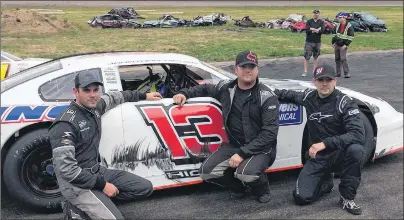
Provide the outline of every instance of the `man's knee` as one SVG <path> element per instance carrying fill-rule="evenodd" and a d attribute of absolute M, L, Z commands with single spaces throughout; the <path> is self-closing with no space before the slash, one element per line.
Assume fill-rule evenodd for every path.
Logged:
<path fill-rule="evenodd" d="M 246 173 L 242 174 L 236 172 L 235 177 L 241 181 L 244 182 L 248 183 L 256 181 L 261 176 L 254 174 L 250 174 Z"/>
<path fill-rule="evenodd" d="M 296 190 L 293 190 L 293 194 L 294 202 L 298 205 L 304 205 L 309 204 L 313 202 L 313 197 L 314 199 L 313 195 L 305 195 L 299 194 L 298 189 L 294 189 Z"/>
<path fill-rule="evenodd" d="M 141 187 L 139 191 L 140 191 L 140 194 L 146 197 L 150 196 L 153 192 L 153 186 L 151 182 L 152 181 L 150 181 L 146 179 L 145 178 L 142 185 L 141 183 Z"/>
<path fill-rule="evenodd" d="M 223 177 L 225 169 L 227 169 L 228 168 L 224 166 L 226 162 L 227 161 L 224 161 L 212 169 L 211 165 L 209 164 L 202 164 L 199 171 L 200 173 L 200 178 L 205 181 L 211 179 Z"/>
<path fill-rule="evenodd" d="M 352 144 L 347 147 L 346 152 L 347 156 L 352 158 L 356 161 L 358 161 L 362 160 L 363 154 L 363 146 L 358 144 Z"/>

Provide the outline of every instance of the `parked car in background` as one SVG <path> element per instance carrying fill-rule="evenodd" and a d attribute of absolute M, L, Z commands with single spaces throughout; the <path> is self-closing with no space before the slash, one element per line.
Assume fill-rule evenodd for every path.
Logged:
<path fill-rule="evenodd" d="M 337 17 L 342 13 L 344 13 L 348 14 L 347 22 L 354 22 L 354 29 L 357 25 L 360 29 L 357 30 L 362 31 L 363 28 L 365 33 L 366 32 L 370 31 L 375 32 L 387 32 L 388 30 L 387 26 L 385 21 L 381 20 L 372 14 L 368 12 L 338 12 L 336 16 L 334 21 L 338 21 Z"/>

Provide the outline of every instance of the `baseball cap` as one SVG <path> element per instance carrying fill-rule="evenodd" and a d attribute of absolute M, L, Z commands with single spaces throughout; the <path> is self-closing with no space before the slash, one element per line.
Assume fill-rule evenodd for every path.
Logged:
<path fill-rule="evenodd" d="M 320 13 L 320 10 L 318 9 L 314 9 L 313 12 L 313 13 L 317 14 Z"/>
<path fill-rule="evenodd" d="M 348 14 L 346 13 L 341 13 L 336 17 L 339 18 L 347 18 L 348 16 Z"/>
<path fill-rule="evenodd" d="M 335 79 L 336 72 L 334 68 L 331 66 L 327 64 L 325 64 L 323 65 L 317 66 L 315 70 L 314 69 L 314 74 L 313 76 L 316 80 L 322 78 L 329 77 L 327 78 Z"/>
<path fill-rule="evenodd" d="M 247 64 L 252 64 L 258 66 L 258 59 L 257 55 L 253 52 L 249 50 L 247 51 L 243 51 L 238 54 L 236 58 L 236 64 L 237 66 L 241 66 Z"/>
<path fill-rule="evenodd" d="M 78 73 L 75 78 L 75 87 L 78 88 L 83 88 L 93 83 L 95 83 L 103 86 L 103 84 L 100 78 L 98 70 L 97 72 L 96 72 L 89 70 L 87 71 L 83 71 Z"/>

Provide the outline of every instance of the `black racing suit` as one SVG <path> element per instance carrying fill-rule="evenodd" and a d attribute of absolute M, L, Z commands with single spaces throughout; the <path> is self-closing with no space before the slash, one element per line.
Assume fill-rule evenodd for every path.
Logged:
<path fill-rule="evenodd" d="M 269 191 L 268 181 L 265 170 L 275 162 L 276 155 L 277 137 L 279 125 L 279 104 L 278 99 L 274 93 L 266 86 L 257 81 L 250 93 L 243 102 L 241 112 L 241 121 L 237 130 L 244 134 L 244 138 L 241 142 L 229 131 L 236 129 L 229 127 L 229 121 L 234 119 L 231 113 L 233 105 L 233 101 L 236 90 L 237 80 L 231 81 L 220 81 L 217 85 L 207 84 L 200 85 L 187 89 L 179 91 L 188 98 L 208 96 L 217 99 L 222 104 L 222 112 L 225 129 L 230 141 L 227 143 L 223 142 L 220 148 L 209 156 L 202 164 L 200 169 L 201 179 L 228 187 L 233 191 L 239 193 L 244 192 L 245 186 L 250 188 L 255 195 L 259 196 Z M 236 170 L 229 167 L 229 159 L 236 153 L 244 159 L 237 168 Z"/>
<path fill-rule="evenodd" d="M 118 188 L 119 192 L 115 199 L 129 201 L 135 199 L 148 196 L 152 193 L 153 189 L 151 182 L 143 178 L 125 171 L 115 170 L 110 170 L 100 165 L 99 146 L 101 135 L 101 116 L 107 111 L 124 102 L 133 102 L 146 99 L 146 95 L 135 91 L 124 91 L 122 92 L 111 92 L 104 95 L 99 100 L 95 109 L 89 109 L 82 106 L 73 101 L 65 111 L 59 115 L 49 129 L 50 140 L 53 151 L 53 161 L 55 172 L 62 195 L 72 204 L 87 214 L 90 218 L 95 219 L 105 218 L 108 219 L 123 219 L 122 215 L 110 199 L 103 192 L 106 182 L 112 183 Z M 70 216 L 78 215 L 72 207 Z"/>
<path fill-rule="evenodd" d="M 352 98 L 336 89 L 328 96 L 324 98 L 319 97 L 317 90 L 307 89 L 303 92 L 298 92 L 290 90 L 274 90 L 280 101 L 290 102 L 305 106 L 307 117 L 307 125 L 309 137 L 309 142 L 308 149 L 313 144 L 323 142 L 326 148 L 318 153 L 315 158 L 309 158 L 300 173 L 296 184 L 296 188 L 293 193 L 295 201 L 299 204 L 305 204 L 315 201 L 321 194 L 320 190 L 322 184 L 337 167 L 341 172 L 341 182 L 339 186 L 339 190 L 342 196 L 347 199 L 353 200 L 360 184 L 361 176 L 361 163 L 363 152 L 363 146 L 365 139 L 365 132 L 362 118 L 358 106 Z"/>

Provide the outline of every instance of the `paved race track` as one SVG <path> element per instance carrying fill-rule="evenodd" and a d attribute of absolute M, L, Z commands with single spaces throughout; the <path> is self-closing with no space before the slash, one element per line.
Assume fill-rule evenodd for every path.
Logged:
<path fill-rule="evenodd" d="M 291 192 L 294 186 L 299 170 L 293 170 L 277 173 L 273 173 L 269 175 L 272 193 L 272 200 L 267 204 L 260 204 L 250 198 L 239 200 L 230 200 L 228 192 L 218 187 L 207 184 L 202 184 L 186 187 L 155 192 L 150 198 L 141 201 L 119 204 L 118 207 L 126 218 L 151 219 L 197 218 L 210 219 L 256 219 L 260 218 L 269 219 L 289 218 L 310 219 L 314 218 L 325 219 L 355 219 L 359 216 L 353 216 L 338 207 L 338 187 L 339 179 L 334 180 L 335 190 L 312 205 L 300 207 L 293 204 Z M 366 166 L 363 171 L 362 180 L 356 201 L 364 208 L 363 215 L 359 218 L 403 219 L 403 154 L 401 152 L 380 159 Z M 398 111 L 403 112 L 403 52 L 392 52 L 374 55 L 354 55 L 348 56 L 353 78 L 349 79 L 340 79 L 339 84 L 344 86 L 372 96 L 379 96 L 393 105 Z M 300 75 L 302 70 L 302 59 L 294 59 L 271 62 L 263 65 L 260 70 L 261 76 L 276 78 L 286 78 L 301 79 Z M 7 193 L 3 192 L 1 202 L 1 214 L 3 219 L 56 219 L 61 217 L 61 213 L 44 215 L 35 213 L 22 208 L 9 200 Z M 320 62 L 333 64 L 333 60 L 329 55 L 328 58 L 323 58 Z"/>

